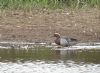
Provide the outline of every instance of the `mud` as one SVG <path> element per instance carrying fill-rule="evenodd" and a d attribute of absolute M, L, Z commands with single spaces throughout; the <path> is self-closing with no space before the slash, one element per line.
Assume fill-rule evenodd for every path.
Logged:
<path fill-rule="evenodd" d="M 81 42 L 99 42 L 100 40 L 100 10 L 98 9 L 84 9 L 82 10 L 49 10 L 41 10 L 43 11 L 36 10 L 30 11 L 14 10 L 13 11 L 9 10 L 4 10 L 0 11 L 0 41 L 10 41 L 15 42 L 13 41 L 24 42 L 53 42 L 54 38 L 51 36 L 56 32 L 57 32 L 64 36 L 73 37 L 77 39 Z"/>

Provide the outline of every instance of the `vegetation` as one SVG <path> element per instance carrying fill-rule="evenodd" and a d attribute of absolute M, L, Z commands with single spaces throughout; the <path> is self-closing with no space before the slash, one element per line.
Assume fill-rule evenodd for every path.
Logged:
<path fill-rule="evenodd" d="M 52 9 L 59 8 L 67 8 L 65 7 L 70 8 L 78 8 L 93 7 L 100 7 L 100 0 L 0 0 L 0 9 L 26 9 L 41 8 L 54 8 Z"/>

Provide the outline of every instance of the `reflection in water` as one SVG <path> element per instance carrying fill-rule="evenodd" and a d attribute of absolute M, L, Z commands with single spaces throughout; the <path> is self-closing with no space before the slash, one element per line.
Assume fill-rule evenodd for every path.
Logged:
<path fill-rule="evenodd" d="M 100 50 L 75 50 L 77 51 L 73 50 L 53 50 L 46 48 L 42 49 L 26 49 L 28 50 L 24 49 L 0 49 L 0 73 L 5 73 L 3 72 L 8 73 L 74 73 L 72 72 L 77 73 L 99 73 L 100 71 Z"/>
<path fill-rule="evenodd" d="M 12 62 L 16 61 L 14 62 L 19 61 L 27 61 L 32 60 L 30 61 L 41 60 L 56 61 L 56 62 L 60 60 L 64 61 L 69 60 L 77 62 L 92 63 L 98 63 L 99 65 L 100 61 L 100 56 L 99 58 L 100 54 L 100 50 L 58 50 L 44 49 L 39 49 L 41 50 L 37 49 L 39 50 L 29 49 L 25 50 L 27 49 L 0 49 L 0 60 L 1 62 L 4 61 L 2 62 L 7 61 L 12 61 Z"/>

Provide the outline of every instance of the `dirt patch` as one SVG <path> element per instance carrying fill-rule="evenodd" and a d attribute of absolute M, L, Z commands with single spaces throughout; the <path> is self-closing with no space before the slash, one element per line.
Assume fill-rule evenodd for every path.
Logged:
<path fill-rule="evenodd" d="M 57 32 L 65 36 L 77 38 L 79 41 L 83 42 L 96 41 L 100 41 L 100 10 L 98 9 L 89 9 L 87 10 L 79 10 L 75 11 L 67 10 L 60 11 L 62 10 L 48 11 L 46 10 L 42 11 L 34 10 L 30 12 L 20 11 L 14 11 L 6 10 L 0 11 L 0 41 L 18 41 L 39 42 L 53 42 L 54 38 L 51 36 L 56 32 Z"/>

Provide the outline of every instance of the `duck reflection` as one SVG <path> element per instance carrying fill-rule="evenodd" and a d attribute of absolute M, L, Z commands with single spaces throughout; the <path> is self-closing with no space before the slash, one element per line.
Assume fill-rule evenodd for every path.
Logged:
<path fill-rule="evenodd" d="M 27 50 L 23 49 L 25 50 L 19 49 L 0 49 L 0 61 L 10 61 L 12 62 L 21 61 L 25 62 L 23 61 L 27 61 L 31 60 L 32 61 L 39 60 L 43 61 L 42 60 L 48 61 L 52 61 L 59 62 L 59 60 L 64 61 L 70 61 L 68 60 L 80 63 L 82 62 L 87 63 L 99 63 L 100 65 L 100 56 L 99 58 L 100 54 L 100 50 L 49 50 L 51 49 L 47 50 L 49 49 L 42 50 L 38 49 L 40 50 L 35 50 L 29 49 Z"/>

